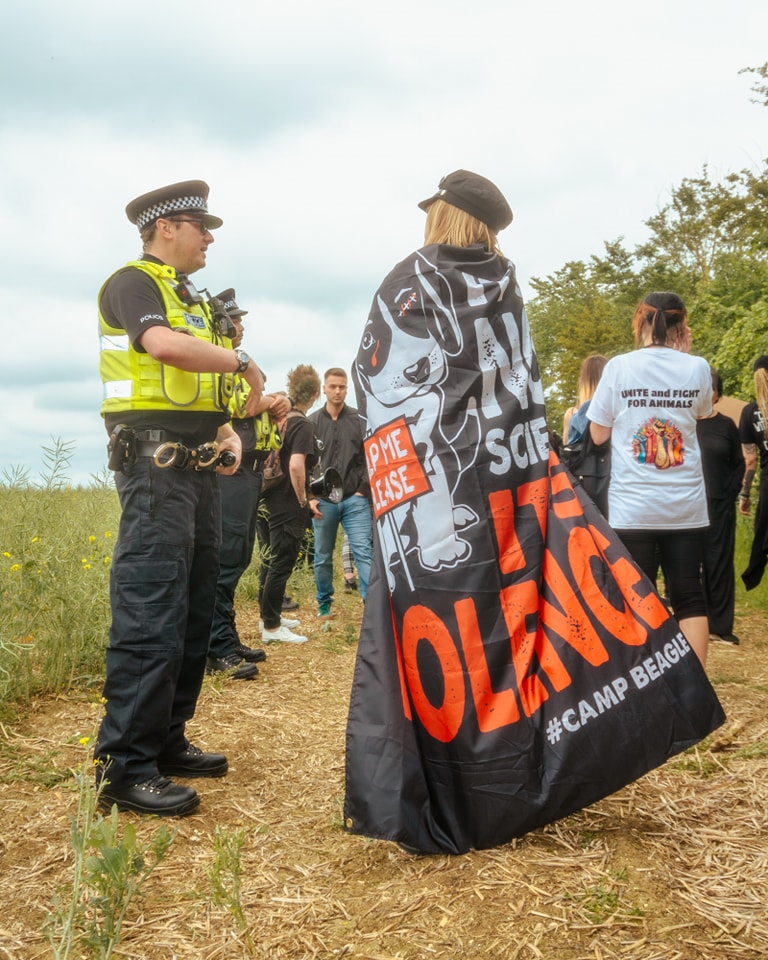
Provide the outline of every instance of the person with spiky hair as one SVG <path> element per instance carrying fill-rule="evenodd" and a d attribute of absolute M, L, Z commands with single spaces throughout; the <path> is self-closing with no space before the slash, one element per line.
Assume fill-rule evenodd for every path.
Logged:
<path fill-rule="evenodd" d="M 320 395 L 320 379 L 313 366 L 302 364 L 290 371 L 287 380 L 287 390 L 293 409 L 278 423 L 283 441 L 279 454 L 282 475 L 275 484 L 264 489 L 263 499 L 268 515 L 268 543 L 262 545 L 262 559 L 260 571 L 258 599 L 262 617 L 262 638 L 264 642 L 304 643 L 308 638 L 293 631 L 300 624 L 295 620 L 288 621 L 281 615 L 285 588 L 303 544 L 310 516 L 309 485 L 311 470 L 317 460 L 314 430 L 306 414 Z"/>

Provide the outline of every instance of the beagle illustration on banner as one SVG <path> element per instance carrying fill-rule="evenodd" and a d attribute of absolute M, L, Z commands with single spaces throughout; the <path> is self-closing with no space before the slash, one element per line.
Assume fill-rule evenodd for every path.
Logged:
<path fill-rule="evenodd" d="M 450 286 L 420 252 L 416 258 L 413 285 L 398 290 L 388 302 L 379 292 L 362 339 L 354 373 L 364 404 L 369 430 L 365 443 L 373 503 L 391 591 L 396 587 L 392 567 L 400 562 L 412 587 L 412 564 L 427 572 L 454 567 L 470 559 L 472 547 L 463 533 L 478 522 L 478 513 L 459 493 L 462 475 L 476 462 L 483 432 L 500 414 L 497 390 L 517 396 L 522 408 L 528 405 L 529 378 L 522 377 L 515 362 L 525 345 L 519 343 L 513 317 L 504 318 L 506 339 L 515 349 L 502 345 L 482 307 L 500 296 L 498 281 L 492 296 L 480 279 L 467 275 L 464 279 L 478 309 L 472 320 L 468 344 L 454 310 Z M 459 356 L 472 387 L 460 403 L 446 401 L 447 393 L 461 389 L 448 374 Z"/>

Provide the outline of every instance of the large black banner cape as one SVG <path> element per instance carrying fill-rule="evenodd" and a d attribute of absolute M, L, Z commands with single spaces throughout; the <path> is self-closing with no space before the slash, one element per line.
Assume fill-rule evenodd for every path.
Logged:
<path fill-rule="evenodd" d="M 427 853 L 458 853 L 497 845 L 577 810 L 614 791 L 701 739 L 725 720 L 722 709 L 697 658 L 652 587 L 589 499 L 574 490 L 568 473 L 550 450 L 541 382 L 513 264 L 476 246 L 465 249 L 432 245 L 413 253 L 390 273 L 376 295 L 353 371 L 359 409 L 367 424 L 366 450 L 375 516 L 376 549 L 357 657 L 347 728 L 345 823 L 349 831 L 399 842 Z"/>

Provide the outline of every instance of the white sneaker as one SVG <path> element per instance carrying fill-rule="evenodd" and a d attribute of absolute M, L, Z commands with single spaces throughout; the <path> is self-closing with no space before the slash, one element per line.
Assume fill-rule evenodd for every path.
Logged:
<path fill-rule="evenodd" d="M 301 643 L 306 642 L 308 638 L 294 633 L 286 626 L 282 625 L 272 630 L 264 629 L 262 635 L 262 639 L 265 643 L 274 642 Z"/>
<path fill-rule="evenodd" d="M 280 624 L 284 627 L 291 629 L 300 626 L 300 622 L 298 619 L 294 619 L 283 617 L 281 617 Z M 258 627 L 261 634 L 264 630 L 264 623 L 260 618 Z"/>

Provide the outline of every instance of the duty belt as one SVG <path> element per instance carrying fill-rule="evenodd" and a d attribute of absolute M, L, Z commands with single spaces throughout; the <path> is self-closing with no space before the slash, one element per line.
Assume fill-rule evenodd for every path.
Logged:
<path fill-rule="evenodd" d="M 216 467 L 219 456 L 218 444 L 214 442 L 204 443 L 196 447 L 190 447 L 163 430 L 136 430 L 134 448 L 136 457 L 151 457 L 156 466 L 162 469 L 173 467 L 180 469 L 211 470 Z"/>
<path fill-rule="evenodd" d="M 117 471 L 125 469 L 126 465 L 137 458 L 151 458 L 157 467 L 163 469 L 173 467 L 180 470 L 191 469 L 198 471 L 213 470 L 219 465 L 230 466 L 236 462 L 236 456 L 228 450 L 220 454 L 218 443 L 214 442 L 203 443 L 195 447 L 190 447 L 164 430 L 135 430 L 120 424 L 111 434 L 109 448 L 109 468 Z"/>

